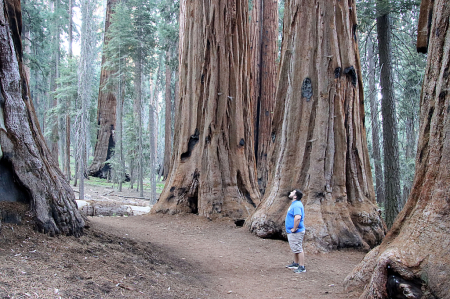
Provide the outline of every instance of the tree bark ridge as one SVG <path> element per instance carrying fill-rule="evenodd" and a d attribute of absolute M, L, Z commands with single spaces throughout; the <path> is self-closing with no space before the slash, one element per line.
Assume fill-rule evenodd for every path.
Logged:
<path fill-rule="evenodd" d="M 116 71 L 107 69 L 106 65 L 108 58 L 104 53 L 102 56 L 102 66 L 100 78 L 100 83 L 98 99 L 97 123 L 99 127 L 97 134 L 97 140 L 94 151 L 94 157 L 88 171 L 89 175 L 102 178 L 107 178 L 111 167 L 104 163 L 112 157 L 115 146 L 115 139 L 114 132 L 116 129 L 116 91 L 114 88 L 105 90 L 105 85 L 109 77 L 113 75 Z M 107 6 L 105 24 L 105 30 L 104 45 L 108 43 L 109 40 L 106 34 L 111 23 L 111 17 L 114 7 L 118 2 L 120 0 L 107 0 Z"/>
<path fill-rule="evenodd" d="M 180 98 L 177 108 L 172 163 L 172 168 L 158 203 L 153 207 L 153 212 L 176 213 L 197 213 L 208 218 L 227 217 L 237 220 L 243 220 L 251 213 L 259 202 L 259 192 L 256 184 L 255 163 L 253 149 L 253 114 L 250 101 L 247 80 L 249 73 L 247 59 L 249 54 L 247 30 L 247 1 L 228 2 L 213 0 L 200 3 L 186 3 L 185 11 L 186 15 L 182 43 L 182 54 L 180 58 Z"/>
<path fill-rule="evenodd" d="M 355 3 L 338 1 L 304 1 L 286 1 L 283 39 L 277 95 L 277 104 L 274 115 L 272 137 L 273 149 L 270 156 L 270 179 L 262 203 L 247 222 L 252 232 L 262 237 L 285 237 L 283 221 L 290 202 L 286 196 L 293 188 L 301 188 L 304 192 L 306 236 L 306 245 L 310 251 L 323 251 L 345 247 L 372 247 L 378 244 L 384 235 L 383 224 L 376 206 L 365 136 L 363 97 L 359 58 L 355 34 L 356 22 Z"/>

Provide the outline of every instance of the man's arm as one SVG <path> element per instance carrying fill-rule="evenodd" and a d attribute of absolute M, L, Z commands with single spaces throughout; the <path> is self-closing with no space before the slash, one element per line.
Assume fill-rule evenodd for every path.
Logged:
<path fill-rule="evenodd" d="M 294 226 L 291 230 L 291 232 L 295 232 L 298 228 L 301 218 L 301 215 L 295 215 L 294 218 Z"/>

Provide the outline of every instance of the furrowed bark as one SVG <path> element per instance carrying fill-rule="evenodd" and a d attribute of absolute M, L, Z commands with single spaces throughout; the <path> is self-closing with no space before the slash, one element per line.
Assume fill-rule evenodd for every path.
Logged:
<path fill-rule="evenodd" d="M 256 181 L 255 164 L 253 149 L 253 129 L 252 112 L 247 81 L 249 74 L 248 58 L 249 58 L 247 1 L 225 1 L 211 0 L 202 2 L 186 2 L 184 24 L 185 30 L 181 42 L 182 52 L 180 64 L 180 98 L 178 103 L 172 160 L 172 168 L 158 203 L 153 207 L 152 212 L 173 213 L 197 213 L 208 218 L 227 217 L 242 222 L 254 209 L 259 202 L 259 194 Z"/>
<path fill-rule="evenodd" d="M 81 235 L 85 222 L 80 213 L 78 212 L 74 194 L 52 157 L 41 133 L 30 95 L 28 83 L 24 73 L 22 58 L 22 49 L 20 37 L 21 21 L 21 14 L 20 1 L 16 0 L 5 1 L 0 0 L 0 21 L 7 26 L 0 26 L 0 62 L 2 66 L 0 70 L 0 85 L 2 98 L 1 107 L 3 114 L 0 131 L 0 142 L 2 154 L 2 162 L 10 165 L 15 180 L 24 193 L 34 215 L 38 229 L 52 235 L 64 233 L 65 234 Z"/>
<path fill-rule="evenodd" d="M 97 119 L 99 128 L 97 134 L 97 141 L 95 146 L 93 163 L 89 166 L 88 175 L 103 178 L 107 178 L 110 170 L 110 166 L 104 163 L 112 157 L 115 146 L 115 140 L 114 133 L 116 125 L 116 90 L 104 89 L 109 76 L 110 76 L 115 72 L 108 69 L 105 65 L 108 59 L 103 53 L 102 60 L 102 66 L 100 80 L 100 84 L 98 100 L 98 110 Z M 110 24 L 114 6 L 118 3 L 119 0 L 107 0 L 107 6 L 105 24 L 105 33 L 108 31 Z M 107 35 L 105 34 L 104 41 L 104 45 L 108 43 Z"/>
<path fill-rule="evenodd" d="M 324 251 L 346 247 L 373 247 L 380 243 L 384 235 L 383 223 L 376 205 L 368 153 L 364 123 L 363 89 L 361 79 L 359 53 L 357 48 L 355 2 L 322 0 L 310 1 L 291 0 L 285 3 L 284 32 L 277 95 L 277 105 L 272 126 L 272 137 L 273 149 L 270 159 L 270 178 L 262 203 L 247 222 L 251 231 L 261 237 L 285 237 L 284 220 L 290 201 L 287 196 L 295 188 L 303 189 L 304 193 L 306 235 L 305 242 L 308 251 Z"/>
<path fill-rule="evenodd" d="M 365 288 L 360 299 L 387 298 L 449 298 L 450 281 L 448 277 L 450 261 L 450 192 L 450 116 L 450 96 L 448 91 L 450 87 L 449 71 L 450 67 L 450 7 L 447 0 L 436 0 L 433 5 L 431 30 L 429 31 L 428 58 L 421 96 L 420 130 L 416 160 L 416 172 L 410 195 L 404 207 L 397 217 L 391 229 L 381 245 L 370 252 L 345 280 L 346 290 Z"/>

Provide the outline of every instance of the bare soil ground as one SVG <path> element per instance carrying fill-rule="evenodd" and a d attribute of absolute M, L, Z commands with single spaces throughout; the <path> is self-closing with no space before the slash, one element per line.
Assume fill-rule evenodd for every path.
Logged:
<path fill-rule="evenodd" d="M 363 257 L 365 253 L 353 249 L 323 254 L 306 254 L 306 273 L 296 274 L 284 267 L 293 260 L 287 242 L 280 240 L 261 239 L 253 235 L 244 227 L 238 227 L 231 221 L 225 220 L 212 222 L 196 215 L 151 215 L 124 217 L 89 217 L 89 227 L 81 238 L 61 236 L 51 237 L 32 231 L 32 220 L 24 214 L 23 225 L 3 224 L 0 236 L 0 298 L 293 298 L 358 298 L 358 293 L 345 293 L 342 286 L 344 278 Z M 104 194 L 104 190 L 89 186 L 91 190 Z"/>

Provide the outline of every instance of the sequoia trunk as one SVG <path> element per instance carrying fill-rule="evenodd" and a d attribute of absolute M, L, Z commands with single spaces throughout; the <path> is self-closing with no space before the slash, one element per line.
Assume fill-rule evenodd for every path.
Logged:
<path fill-rule="evenodd" d="M 449 115 L 450 95 L 448 91 L 450 87 L 449 71 L 450 67 L 450 7 L 447 0 L 425 0 L 421 8 L 421 20 L 432 21 L 428 33 L 428 59 L 421 97 L 420 129 L 416 163 L 416 171 L 413 186 L 407 202 L 381 245 L 371 251 L 346 279 L 345 283 L 347 290 L 365 287 L 360 299 L 387 298 L 449 298 L 450 281 L 448 274 L 450 270 L 450 184 L 450 119 Z M 419 39 L 418 50 L 425 51 L 426 47 Z M 423 18 L 423 12 L 432 18 Z M 425 26 L 419 23 L 419 29 Z M 431 15 L 428 8 L 431 4 Z"/>
<path fill-rule="evenodd" d="M 60 234 L 58 233 L 80 235 L 85 223 L 76 206 L 74 193 L 65 179 L 56 162 L 52 157 L 41 132 L 30 96 L 28 82 L 23 67 L 22 56 L 22 48 L 20 35 L 21 27 L 21 8 L 19 0 L 12 0 L 8 1 L 0 0 L 0 22 L 7 26 L 0 26 L 0 86 L 2 98 L 0 113 L 0 165 L 2 176 L 7 173 L 9 177 L 0 179 L 15 181 L 17 188 L 21 190 L 23 196 L 22 201 L 28 201 L 34 214 L 38 228 L 42 231 L 52 234 Z M 6 167 L 11 171 L 5 172 Z"/>
<path fill-rule="evenodd" d="M 102 63 L 98 101 L 98 112 L 97 116 L 98 124 L 97 141 L 95 147 L 93 161 L 89 168 L 88 173 L 89 175 L 102 178 L 107 178 L 110 168 L 105 162 L 110 159 L 113 154 L 115 146 L 115 139 L 114 134 L 116 123 L 116 91 L 111 89 L 105 90 L 105 85 L 109 78 L 115 71 L 109 70 L 106 66 L 108 59 L 104 53 L 102 59 Z M 108 42 L 107 34 L 110 24 L 114 6 L 118 3 L 119 0 L 108 0 L 107 4 L 105 24 L 104 47 Z"/>
<path fill-rule="evenodd" d="M 229 1 L 210 0 L 201 2 L 195 1 L 186 2 L 185 11 L 186 15 L 182 43 L 182 52 L 180 64 L 180 98 L 177 108 L 173 153 L 172 158 L 173 166 L 159 200 L 152 210 L 154 212 L 177 213 L 183 212 L 200 214 L 209 218 L 229 217 L 241 223 L 254 209 L 259 202 L 259 194 L 255 174 L 255 164 L 253 148 L 253 121 L 247 81 L 249 70 L 247 62 L 249 58 L 247 0 Z"/>
<path fill-rule="evenodd" d="M 284 220 L 290 202 L 287 196 L 292 189 L 297 188 L 304 190 L 306 237 L 306 247 L 313 251 L 323 251 L 345 247 L 372 247 L 380 243 L 384 235 L 384 226 L 376 206 L 364 125 L 363 89 L 361 80 L 359 55 L 356 34 L 355 1 L 322 0 L 310 1 L 291 0 L 285 3 L 284 30 L 280 70 L 272 135 L 273 151 L 270 158 L 270 172 L 269 182 L 261 205 L 247 222 L 252 232 L 262 237 L 285 237 Z"/>
<path fill-rule="evenodd" d="M 271 130 L 271 126 L 275 104 L 276 83 L 277 73 L 277 46 L 278 24 L 278 1 L 253 1 L 252 19 L 251 28 L 252 33 L 251 38 L 251 96 L 253 104 L 255 123 L 255 154 L 257 166 L 258 185 L 261 192 L 264 193 L 268 178 L 268 160 L 267 158 L 270 146 Z"/>

